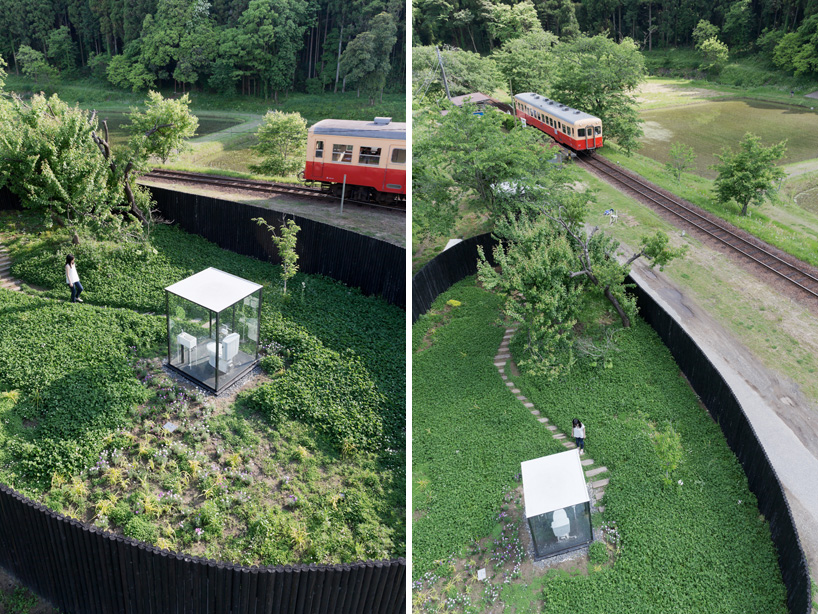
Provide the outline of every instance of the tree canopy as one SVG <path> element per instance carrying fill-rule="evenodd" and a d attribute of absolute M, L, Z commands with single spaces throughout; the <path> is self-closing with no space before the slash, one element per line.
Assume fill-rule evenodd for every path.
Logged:
<path fill-rule="evenodd" d="M 741 207 L 741 215 L 746 216 L 750 204 L 759 205 L 773 197 L 775 184 L 786 176 L 784 171 L 775 165 L 786 153 L 786 140 L 767 147 L 762 146 L 760 137 L 747 132 L 739 145 L 739 150 L 734 152 L 728 148 L 723 149 L 722 153 L 716 156 L 721 162 L 711 167 L 719 173 L 714 183 L 715 194 L 718 201 L 725 204 L 734 201 Z"/>
<path fill-rule="evenodd" d="M 59 73 L 75 74 L 78 70 L 98 76 L 104 72 L 113 85 L 138 90 L 170 85 L 181 91 L 210 88 L 223 93 L 270 97 L 291 91 L 341 89 L 352 74 L 340 71 L 340 59 L 347 46 L 361 34 L 370 33 L 374 36 L 378 78 L 384 80 L 384 87 L 402 91 L 405 80 L 405 2 L 401 0 L 344 3 L 333 0 L 95 0 L 0 0 L 0 54 L 11 59 L 12 69 L 18 73 L 27 65 L 29 74 L 41 83 Z M 384 39 L 383 13 L 391 17 L 391 28 Z M 395 40 L 387 45 L 389 36 Z"/>

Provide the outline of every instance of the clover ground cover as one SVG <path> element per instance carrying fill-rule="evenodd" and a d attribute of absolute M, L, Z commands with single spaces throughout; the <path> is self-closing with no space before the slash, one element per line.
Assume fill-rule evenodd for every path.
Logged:
<path fill-rule="evenodd" d="M 0 292 L 0 348 L 3 356 L 0 368 L 0 479 L 58 511 L 167 548 L 245 564 L 332 563 L 399 556 L 405 553 L 404 357 L 402 340 L 403 312 L 327 279 L 299 274 L 292 283 L 296 290 L 284 298 L 276 288 L 279 268 L 223 251 L 200 239 L 168 227 L 157 228 L 148 244 L 109 244 L 86 241 L 80 246 L 68 246 L 66 235 L 39 228 L 28 217 L 11 214 L 0 217 L 3 241 L 13 255 L 14 274 L 43 291 Z M 265 284 L 261 342 L 268 348 L 273 340 L 285 349 L 262 359 L 263 373 L 232 407 L 167 379 L 160 367 L 166 340 L 163 314 L 162 287 L 210 265 Z M 88 301 L 83 306 L 67 303 L 60 263 L 69 248 L 76 254 Z M 180 427 L 171 434 L 162 427 L 169 419 Z"/>
<path fill-rule="evenodd" d="M 521 611 L 646 612 L 710 611 L 715 612 L 786 612 L 785 592 L 769 531 L 735 456 L 731 453 L 720 430 L 698 402 L 664 346 L 645 322 L 637 320 L 632 331 L 619 336 L 618 349 L 607 363 L 580 359 L 569 375 L 552 382 L 526 375 L 513 378 L 524 395 L 563 432 L 570 433 L 571 419 L 578 416 L 587 425 L 587 454 L 611 472 L 604 499 L 605 513 L 593 515 L 593 526 L 616 526 L 616 555 L 610 547 L 608 564 L 599 564 L 600 551 L 584 572 L 571 574 L 553 571 L 533 580 L 497 578 L 500 602 Z M 431 335 L 431 345 L 414 355 L 413 410 L 415 467 L 421 466 L 423 485 L 414 477 L 415 520 L 413 526 L 415 578 L 427 577 L 455 594 L 472 590 L 467 565 L 471 542 L 485 540 L 503 506 L 503 493 L 513 488 L 520 461 L 562 450 L 507 390 L 491 363 L 503 333 L 493 325 L 499 312 L 497 299 L 466 280 L 445 292 L 412 332 L 416 349 Z M 656 432 L 666 432 L 670 425 L 681 436 L 682 459 L 668 486 L 656 443 Z M 470 605 L 463 600 L 453 611 L 478 612 L 486 610 L 472 598 Z M 463 305 L 446 313 L 445 302 L 453 297 Z M 519 356 L 521 340 L 514 338 L 511 351 Z M 515 421 L 525 427 L 510 431 L 502 427 Z M 452 570 L 459 570 L 459 582 L 451 582 Z M 456 451 L 465 447 L 469 456 L 461 459 Z"/>

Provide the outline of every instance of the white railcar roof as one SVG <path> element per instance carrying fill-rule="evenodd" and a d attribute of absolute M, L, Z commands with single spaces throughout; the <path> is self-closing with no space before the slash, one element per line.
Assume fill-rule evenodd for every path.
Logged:
<path fill-rule="evenodd" d="M 327 119 L 319 121 L 310 128 L 310 133 L 318 135 L 359 137 L 387 139 L 406 140 L 406 122 L 377 121 L 384 118 L 376 118 L 376 121 L 364 121 Z"/>
<path fill-rule="evenodd" d="M 576 109 L 572 109 L 546 97 L 535 93 L 523 93 L 515 95 L 515 98 L 560 120 L 567 124 L 574 124 L 577 120 L 592 119 L 598 119 L 597 117 Z"/>

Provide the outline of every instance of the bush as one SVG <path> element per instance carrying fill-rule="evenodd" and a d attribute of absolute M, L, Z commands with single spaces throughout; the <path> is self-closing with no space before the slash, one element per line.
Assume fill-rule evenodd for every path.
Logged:
<path fill-rule="evenodd" d="M 159 536 L 159 531 L 157 527 L 143 516 L 133 516 L 127 523 L 124 528 L 124 534 L 137 540 L 151 544 L 155 543 Z"/>

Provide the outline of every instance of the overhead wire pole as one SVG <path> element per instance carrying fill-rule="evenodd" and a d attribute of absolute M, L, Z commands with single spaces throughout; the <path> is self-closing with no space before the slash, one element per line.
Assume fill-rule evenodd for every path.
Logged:
<path fill-rule="evenodd" d="M 442 73 L 443 83 L 447 97 L 451 102 L 451 98 L 450 94 L 446 75 L 445 70 L 440 52 L 437 46 L 435 48 L 437 54 L 438 60 Z"/>

